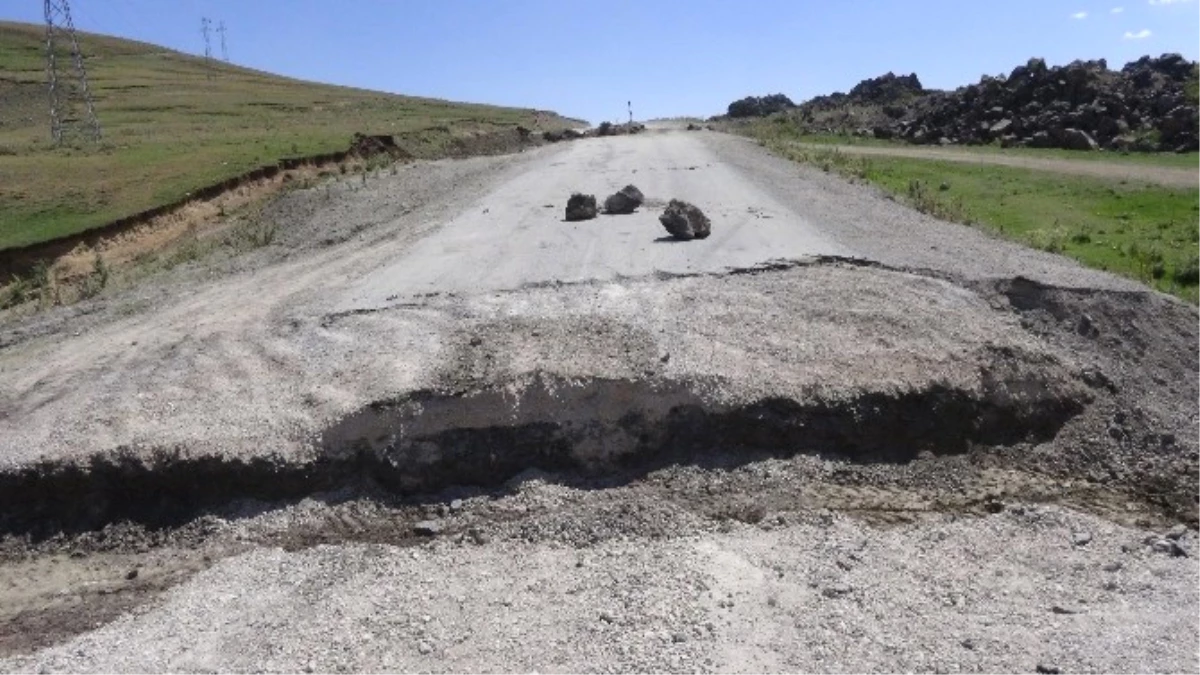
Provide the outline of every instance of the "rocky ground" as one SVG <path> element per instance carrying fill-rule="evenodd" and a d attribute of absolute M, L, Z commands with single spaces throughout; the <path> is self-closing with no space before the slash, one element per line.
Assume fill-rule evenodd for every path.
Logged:
<path fill-rule="evenodd" d="M 512 156 L 412 164 L 363 184 L 357 179 L 291 193 L 267 211 L 281 226 L 278 242 L 240 259 L 180 267 L 129 292 L 30 316 L 7 315 L 0 327 L 0 651 L 0 669 L 21 671 L 280 670 L 815 670 L 1129 671 L 1197 669 L 1197 327 L 1196 308 L 1122 279 L 911 212 L 870 189 L 774 158 L 736 137 L 651 128 L 644 133 L 555 144 Z M 646 198 L 634 213 L 564 223 L 563 207 L 571 191 L 606 195 L 632 182 Z M 712 221 L 711 237 L 675 242 L 657 220 L 670 198 L 696 203 Z"/>

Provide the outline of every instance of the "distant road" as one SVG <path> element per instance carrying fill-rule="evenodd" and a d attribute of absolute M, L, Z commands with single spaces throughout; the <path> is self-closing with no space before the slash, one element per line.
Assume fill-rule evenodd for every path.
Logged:
<path fill-rule="evenodd" d="M 834 243 L 814 222 L 773 196 L 750 176 L 731 168 L 695 135 L 672 132 L 573 143 L 527 171 L 462 204 L 460 213 L 389 264 L 364 277 L 348 298 L 349 308 L 379 307 L 390 297 L 436 292 L 460 293 L 519 288 L 524 285 L 551 282 L 578 282 L 643 276 L 658 272 L 685 274 L 752 266 L 770 259 L 852 254 L 852 250 Z M 632 182 L 646 194 L 647 205 L 631 216 L 600 215 L 596 221 L 564 222 L 563 205 L 571 192 L 593 193 L 601 204 L 607 195 Z M 683 245 L 667 238 L 657 218 L 671 197 L 702 204 L 709 217 L 720 224 L 709 239 Z"/>
<path fill-rule="evenodd" d="M 1090 159 L 1068 159 L 1045 157 L 1004 155 L 977 151 L 969 148 L 897 147 L 794 143 L 795 147 L 816 150 L 837 150 L 844 153 L 874 156 L 883 156 L 995 165 L 1110 179 L 1139 181 L 1173 187 L 1196 187 L 1200 182 L 1200 167 L 1182 168 Z"/>

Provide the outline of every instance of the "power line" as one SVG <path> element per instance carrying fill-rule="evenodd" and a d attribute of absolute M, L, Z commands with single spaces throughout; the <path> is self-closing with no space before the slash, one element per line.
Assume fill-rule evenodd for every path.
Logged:
<path fill-rule="evenodd" d="M 229 61 L 228 53 L 226 45 L 226 28 L 223 20 L 220 20 L 217 31 L 220 36 L 220 43 L 222 55 L 222 58 L 227 64 Z"/>
<path fill-rule="evenodd" d="M 46 44 L 47 74 L 52 137 L 56 144 L 61 144 L 70 137 L 80 137 L 92 141 L 100 141 L 101 133 L 88 83 L 84 60 L 70 13 L 69 0 L 44 0 L 44 12 L 46 27 Z M 68 42 L 71 54 L 71 75 L 64 82 L 60 77 L 57 54 L 59 40 Z M 77 110 L 80 103 L 85 108 L 84 113 L 81 120 Z"/>
<path fill-rule="evenodd" d="M 201 30 L 204 41 L 204 55 L 207 74 L 208 79 L 212 79 L 213 75 L 212 68 L 212 59 L 210 33 L 211 21 L 206 17 L 202 17 L 201 22 Z"/>

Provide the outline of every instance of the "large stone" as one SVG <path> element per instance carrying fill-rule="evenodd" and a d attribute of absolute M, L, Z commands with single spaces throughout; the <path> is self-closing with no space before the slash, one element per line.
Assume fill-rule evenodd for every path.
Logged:
<path fill-rule="evenodd" d="M 1090 135 L 1083 131 L 1078 129 L 1068 128 L 1063 131 L 1062 138 L 1063 144 L 1067 149 L 1078 150 L 1095 150 L 1099 149 L 1099 145 Z"/>
<path fill-rule="evenodd" d="M 668 232 L 676 238 L 681 240 L 702 239 L 708 237 L 711 232 L 711 224 L 708 218 L 695 206 L 684 201 L 672 199 L 659 219 Z"/>
<path fill-rule="evenodd" d="M 565 213 L 565 217 L 567 221 L 579 221 L 592 219 L 596 217 L 598 213 L 596 198 L 592 195 L 586 195 L 578 193 L 574 193 L 569 198 Z"/>
<path fill-rule="evenodd" d="M 605 212 L 611 214 L 632 214 L 644 201 L 644 196 L 640 190 L 633 185 L 627 185 L 616 193 L 605 199 L 604 206 Z"/>
<path fill-rule="evenodd" d="M 1054 142 L 1049 133 L 1043 130 L 1035 132 L 1027 141 L 1026 145 L 1033 148 L 1047 148 L 1054 147 Z"/>

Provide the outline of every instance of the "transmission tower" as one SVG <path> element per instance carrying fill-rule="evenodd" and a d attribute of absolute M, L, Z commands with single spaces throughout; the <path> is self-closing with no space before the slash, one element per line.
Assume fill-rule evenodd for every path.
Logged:
<path fill-rule="evenodd" d="M 45 0 L 46 42 L 47 74 L 52 137 L 57 145 L 78 136 L 92 141 L 100 141 L 101 133 L 88 83 L 84 61 L 70 13 L 69 0 Z M 69 77 L 60 77 L 58 61 L 58 47 L 60 42 L 69 43 L 71 62 Z M 84 109 L 81 116 L 79 109 L 81 103 Z"/>
<path fill-rule="evenodd" d="M 212 69 L 211 46 L 210 34 L 211 20 L 202 16 L 201 23 L 201 29 L 204 40 L 204 52 L 206 71 L 207 76 L 210 80 L 213 76 Z"/>
<path fill-rule="evenodd" d="M 219 22 L 219 26 L 217 30 L 220 36 L 220 42 L 222 58 L 227 64 L 229 60 L 226 44 L 226 29 L 223 20 Z"/>

